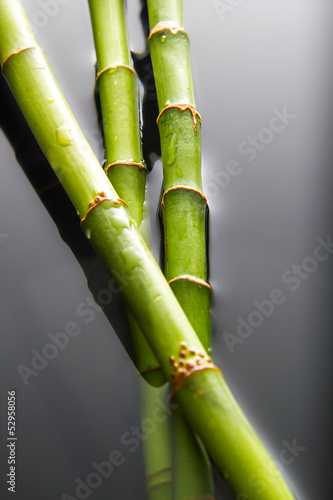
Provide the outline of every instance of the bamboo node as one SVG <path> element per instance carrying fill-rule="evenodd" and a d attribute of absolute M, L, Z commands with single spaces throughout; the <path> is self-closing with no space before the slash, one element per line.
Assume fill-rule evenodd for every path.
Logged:
<path fill-rule="evenodd" d="M 172 399 L 177 391 L 181 387 L 185 380 L 197 372 L 210 369 L 222 373 L 220 369 L 214 364 L 209 356 L 195 348 L 189 347 L 183 341 L 180 345 L 178 361 L 174 356 L 170 356 L 169 360 L 173 367 L 171 374 L 171 377 L 173 381 L 173 389 L 170 398 Z"/>
<path fill-rule="evenodd" d="M 147 489 L 146 488 L 145 494 L 147 495 L 154 489 L 161 486 L 172 484 L 172 481 L 162 481 L 160 482 L 155 484 L 151 486 Z"/>
<path fill-rule="evenodd" d="M 1 66 L 1 72 L 3 72 L 5 63 L 7 62 L 10 57 L 17 55 L 22 52 L 27 50 L 34 49 L 38 49 L 43 50 L 41 47 L 37 46 L 28 46 L 30 47 L 25 47 L 20 49 L 16 51 L 14 51 L 7 55 L 3 60 Z"/>
<path fill-rule="evenodd" d="M 149 171 L 148 170 L 147 166 L 143 163 L 139 162 L 135 162 L 131 160 L 119 160 L 121 161 L 117 161 L 107 164 L 104 169 L 106 175 L 108 174 L 108 170 L 113 166 L 118 165 L 123 165 L 134 166 L 138 167 L 140 171 L 143 170 Z"/>
<path fill-rule="evenodd" d="M 167 105 L 162 109 L 157 118 L 156 122 L 158 125 L 161 116 L 166 110 L 171 108 L 175 108 L 179 109 L 184 112 L 184 111 L 188 110 L 191 112 L 194 126 L 194 130 L 196 134 L 197 130 L 197 116 L 200 123 L 201 124 L 202 122 L 202 118 L 200 114 L 196 108 L 192 105 L 188 104 L 184 104 L 178 103 L 180 104 L 173 104 Z"/>
<path fill-rule="evenodd" d="M 89 203 L 87 212 L 81 220 L 80 225 L 82 225 L 85 221 L 90 212 L 100 204 L 105 201 L 110 201 L 114 203 L 116 205 L 120 205 L 118 204 L 122 203 L 127 206 L 128 206 L 126 202 L 123 200 L 119 198 L 113 198 L 107 195 L 105 192 L 101 191 L 102 192 L 98 193 L 94 200 Z"/>
<path fill-rule="evenodd" d="M 162 368 L 159 366 L 152 366 L 154 367 L 150 367 L 141 371 L 137 374 L 138 376 L 141 375 L 141 376 L 147 373 L 151 373 L 150 372 L 159 370 Z"/>
<path fill-rule="evenodd" d="M 161 203 L 162 209 L 165 205 L 165 197 L 169 192 L 174 191 L 179 189 L 183 190 L 192 191 L 200 195 L 201 197 L 206 203 L 208 206 L 208 201 L 205 195 L 200 191 L 195 188 L 189 186 L 181 185 L 176 185 L 178 186 L 174 186 L 168 189 L 164 192 L 162 198 Z"/>
<path fill-rule="evenodd" d="M 119 68 L 127 69 L 128 70 L 132 72 L 135 77 L 137 77 L 137 74 L 135 70 L 131 66 L 123 64 L 119 64 L 115 65 L 112 65 L 104 68 L 99 72 L 97 73 L 96 78 L 96 83 L 97 83 L 101 75 L 108 71 L 113 69 L 116 70 Z"/>
<path fill-rule="evenodd" d="M 182 32 L 184 34 L 189 38 L 188 32 L 182 27 L 172 22 L 168 21 L 161 21 L 154 26 L 150 32 L 150 33 L 147 40 L 149 42 L 152 37 L 156 34 L 160 32 L 168 30 L 169 31 L 174 35 L 178 33 L 178 32 Z"/>
<path fill-rule="evenodd" d="M 172 469 L 171 466 L 169 466 L 161 469 L 149 475 L 145 478 L 144 484 L 147 485 L 147 484 L 150 480 L 158 475 L 163 473 L 167 471 Z"/>
<path fill-rule="evenodd" d="M 187 280 L 197 284 L 205 287 L 209 289 L 209 290 L 213 290 L 212 289 L 211 285 L 202 279 L 189 275 L 180 275 L 168 281 L 169 284 L 179 280 Z"/>

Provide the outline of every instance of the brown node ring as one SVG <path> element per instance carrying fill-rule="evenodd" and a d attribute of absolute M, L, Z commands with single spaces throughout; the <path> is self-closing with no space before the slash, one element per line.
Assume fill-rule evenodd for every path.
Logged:
<path fill-rule="evenodd" d="M 146 495 L 148 495 L 151 491 L 157 487 L 166 485 L 171 484 L 172 484 L 172 481 L 164 481 L 157 483 L 149 487 L 145 492 Z"/>
<path fill-rule="evenodd" d="M 162 109 L 157 118 L 156 122 L 158 125 L 161 115 L 168 109 L 174 108 L 179 109 L 184 112 L 184 111 L 189 110 L 191 113 L 194 126 L 194 130 L 196 134 L 197 130 L 197 116 L 200 124 L 202 123 L 202 118 L 200 114 L 196 108 L 192 105 L 188 104 L 184 104 L 178 103 L 180 104 L 173 104 L 167 105 Z"/>
<path fill-rule="evenodd" d="M 205 287 L 209 289 L 209 290 L 213 290 L 212 289 L 211 285 L 202 279 L 189 275 L 180 275 L 182 276 L 178 276 L 168 281 L 169 284 L 173 283 L 179 280 L 187 280 L 197 284 Z"/>
<path fill-rule="evenodd" d="M 96 83 L 102 74 L 103 74 L 109 70 L 115 69 L 122 68 L 126 69 L 132 72 L 135 77 L 137 77 L 137 74 L 135 70 L 131 66 L 123 64 L 119 64 L 115 65 L 112 65 L 104 68 L 99 72 L 97 73 L 96 78 Z"/>
<path fill-rule="evenodd" d="M 159 370 L 162 368 L 159 366 L 154 366 L 152 367 L 151 367 L 141 371 L 137 374 L 138 376 L 141 375 L 141 376 L 147 373 L 151 373 L 150 372 Z"/>
<path fill-rule="evenodd" d="M 89 203 L 87 212 L 81 220 L 80 225 L 82 225 L 91 211 L 104 201 L 110 201 L 118 205 L 121 203 L 126 204 L 124 205 L 128 206 L 126 202 L 123 200 L 119 198 L 115 198 L 109 197 L 106 193 L 102 191 L 102 192 L 98 193 L 94 200 Z"/>
<path fill-rule="evenodd" d="M 169 21 L 161 21 L 154 26 L 150 32 L 150 33 L 147 40 L 149 42 L 150 40 L 154 35 L 167 30 L 171 32 L 174 35 L 180 32 L 184 34 L 189 38 L 189 36 L 186 30 L 182 27 L 176 24 Z"/>
<path fill-rule="evenodd" d="M 147 166 L 144 164 L 139 162 L 135 162 L 130 160 L 120 160 L 122 161 L 117 161 L 107 164 L 104 169 L 106 175 L 108 172 L 109 168 L 115 165 L 123 165 L 136 166 L 138 167 L 140 171 L 143 170 L 148 170 Z"/>
<path fill-rule="evenodd" d="M 206 203 L 208 206 L 208 201 L 205 195 L 200 191 L 192 187 L 187 186 L 183 185 L 176 185 L 178 186 L 174 186 L 168 189 L 164 192 L 162 198 L 161 203 L 162 209 L 165 205 L 165 197 L 169 192 L 181 189 L 181 190 L 192 191 L 200 195 L 201 197 Z"/>
<path fill-rule="evenodd" d="M 24 51 L 32 49 L 38 49 L 43 50 L 41 47 L 37 46 L 28 46 L 30 47 L 25 47 L 13 52 L 6 56 L 2 62 L 1 67 L 1 72 L 3 72 L 5 63 L 7 62 L 10 57 L 17 55 Z"/>
<path fill-rule="evenodd" d="M 144 484 L 147 485 L 147 484 L 150 480 L 151 479 L 162 473 L 172 469 L 172 467 L 170 466 L 161 469 L 151 474 L 145 478 Z"/>
<path fill-rule="evenodd" d="M 172 399 L 176 393 L 187 379 L 195 373 L 206 370 L 214 370 L 222 373 L 220 369 L 214 364 L 209 356 L 195 348 L 187 346 L 186 342 L 180 342 L 179 357 L 177 360 L 174 355 L 169 357 L 169 361 L 173 367 L 171 374 L 171 378 L 173 379 L 173 389 L 170 398 Z"/>

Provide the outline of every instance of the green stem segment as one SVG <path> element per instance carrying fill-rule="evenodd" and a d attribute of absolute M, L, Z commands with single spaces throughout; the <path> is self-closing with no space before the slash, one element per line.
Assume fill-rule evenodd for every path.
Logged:
<path fill-rule="evenodd" d="M 211 290 L 207 280 L 206 223 L 207 201 L 202 192 L 201 165 L 201 119 L 195 108 L 195 101 L 191 69 L 188 36 L 183 27 L 182 1 L 150 0 L 148 6 L 151 33 L 149 37 L 149 46 L 152 59 L 160 114 L 158 121 L 161 143 L 164 183 L 164 191 L 162 202 L 165 254 L 165 274 L 180 304 L 206 350 L 210 349 L 211 330 L 210 313 Z M 209 460 L 204 448 L 182 419 L 180 412 L 175 412 L 173 419 L 173 446 L 174 496 L 175 500 L 186 500 L 190 498 L 213 498 L 214 492 Z M 186 460 L 186 456 L 191 456 L 192 460 Z"/>
<path fill-rule="evenodd" d="M 188 359 L 192 367 L 185 370 L 187 377 L 177 391 L 177 395 L 187 419 L 236 493 L 246 493 L 252 500 L 289 500 L 294 498 L 237 404 L 220 373 L 212 369 L 199 370 L 196 360 L 205 355 L 205 351 L 138 230 L 135 222 L 124 205 L 117 200 L 118 196 L 87 143 L 57 85 L 42 50 L 36 47 L 36 42 L 18 0 L 0 0 L 0 56 L 3 72 L 31 128 L 48 160 L 75 206 L 81 219 L 85 216 L 89 206 L 101 192 L 105 193 L 103 201 L 90 210 L 82 226 L 93 246 L 109 271 L 119 275 L 125 298 L 137 322 L 158 360 L 167 379 L 172 382 L 172 373 L 176 373 L 178 382 L 184 374 L 171 356 L 182 359 L 184 349 L 180 342 L 185 342 L 189 346 Z M 193 348 L 202 354 L 196 357 Z"/>
<path fill-rule="evenodd" d="M 162 203 L 165 245 L 165 275 L 206 350 L 209 350 L 211 333 L 210 314 L 211 289 L 207 282 L 206 219 L 207 201 L 202 192 L 201 161 L 201 119 L 195 108 L 195 101 L 191 69 L 188 36 L 183 27 L 182 2 L 178 0 L 149 0 L 148 4 L 151 33 L 149 37 L 149 45 L 153 66 L 160 114 L 158 121 L 161 143 L 164 183 L 164 193 Z"/>
<path fill-rule="evenodd" d="M 139 379 L 141 407 L 141 415 L 142 427 L 149 424 L 149 432 L 146 433 L 143 443 L 143 449 L 146 475 L 145 486 L 145 495 L 147 500 L 170 500 L 173 498 L 172 493 L 172 484 L 173 480 L 171 462 L 172 463 L 170 437 L 170 411 L 167 406 L 168 386 L 166 383 L 163 387 L 155 388 L 150 386 L 141 379 Z"/>
<path fill-rule="evenodd" d="M 143 159 L 141 142 L 138 94 L 138 78 L 132 66 L 125 19 L 125 8 L 123 0 L 89 0 L 89 5 L 96 51 L 98 69 L 97 84 L 101 107 L 106 154 L 107 174 L 118 193 L 128 204 L 130 211 L 147 243 L 150 237 L 146 221 L 148 214 L 144 208 L 145 204 L 146 170 Z M 155 357 L 132 315 L 129 311 L 128 315 L 138 370 L 146 381 L 155 386 L 165 385 L 155 390 L 139 378 L 141 420 L 143 429 L 147 421 L 152 422 L 155 427 L 152 432 L 146 433 L 143 445 L 146 478 L 145 487 L 147 500 L 170 500 L 172 496 L 171 465 L 171 455 L 169 435 L 168 415 L 162 410 L 166 391 L 165 378 Z M 158 416 L 154 417 L 157 399 L 160 403 L 158 410 Z"/>
<path fill-rule="evenodd" d="M 143 219 L 143 209 L 145 201 L 145 185 L 147 169 L 143 159 L 140 131 L 140 122 L 138 100 L 138 78 L 132 64 L 127 34 L 124 4 L 123 0 L 89 0 L 89 6 L 96 52 L 98 69 L 97 78 L 97 87 L 101 104 L 105 147 L 106 151 L 106 166 L 107 174 L 112 184 L 121 198 L 125 200 L 132 216 L 140 229 Z M 134 320 L 131 318 L 132 336 L 138 370 L 147 381 L 154 386 L 159 386 L 165 383 L 165 378 L 159 368 L 159 364 Z"/>

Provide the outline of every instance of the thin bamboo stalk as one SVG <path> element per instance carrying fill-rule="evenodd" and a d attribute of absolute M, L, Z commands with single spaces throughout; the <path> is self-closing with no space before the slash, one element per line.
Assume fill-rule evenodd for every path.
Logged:
<path fill-rule="evenodd" d="M 211 297 L 211 289 L 208 280 L 206 244 L 208 205 L 202 190 L 201 165 L 201 117 L 196 108 L 190 58 L 189 37 L 184 28 L 182 0 L 148 0 L 150 32 L 148 38 L 154 71 L 159 109 L 158 123 L 160 135 L 163 166 L 164 190 L 162 201 L 165 255 L 165 274 L 176 296 L 205 348 L 210 351 L 211 335 L 210 311 Z M 187 499 L 183 478 L 188 472 L 182 468 L 183 462 L 174 460 L 174 470 L 175 498 L 180 500 Z M 180 422 L 174 417 L 174 425 L 178 442 L 183 440 L 186 435 L 188 440 L 193 440 L 190 431 L 185 432 Z M 204 449 L 201 462 L 205 462 Z M 179 427 L 183 431 L 178 434 Z"/>
<path fill-rule="evenodd" d="M 209 360 L 205 351 L 138 230 L 136 224 L 103 171 L 84 138 L 56 82 L 43 52 L 38 46 L 29 27 L 19 0 L 0 0 L 0 58 L 3 72 L 22 110 L 25 117 L 47 158 L 77 210 L 84 230 L 91 243 L 109 271 L 118 273 L 128 305 L 158 360 L 167 379 L 172 383 L 187 419 L 198 434 L 214 460 L 236 493 L 244 493 L 254 500 L 289 500 L 294 498 L 237 404 L 220 373 Z M 275 473 L 267 474 L 267 467 Z M 258 480 L 262 486 L 259 491 Z"/>
<path fill-rule="evenodd" d="M 89 5 L 97 59 L 97 83 L 102 115 L 105 149 L 106 147 L 106 169 L 108 177 L 117 191 L 119 196 L 127 202 L 130 213 L 148 244 L 150 236 L 145 219 L 149 216 L 144 211 L 147 169 L 143 159 L 140 130 L 138 91 L 138 79 L 132 65 L 125 19 L 125 8 L 123 0 L 89 0 Z M 146 479 L 145 486 L 147 500 L 168 500 L 172 498 L 171 458 L 168 416 L 164 415 L 156 425 L 153 435 L 147 434 L 143 443 Z M 151 419 L 151 415 L 156 404 L 156 398 L 164 398 L 166 387 L 158 387 L 167 382 L 157 361 L 131 313 L 128 311 L 129 320 L 138 370 L 151 385 L 160 388 L 155 390 L 147 386 L 143 380 L 139 380 L 141 420 Z"/>
<path fill-rule="evenodd" d="M 101 1 L 89 0 L 89 4 L 97 61 L 98 70 L 96 83 L 101 105 L 104 139 L 106 154 L 106 162 L 105 171 L 120 197 L 125 200 L 132 216 L 140 229 L 143 218 L 143 209 L 145 201 L 145 192 L 147 168 L 144 161 L 142 153 L 138 99 L 138 78 L 132 64 L 127 35 L 124 5 L 122 0 Z M 147 343 L 140 329 L 132 322 L 132 338 L 136 355 L 136 362 L 138 370 L 147 381 L 156 387 L 165 383 L 165 378 L 160 369 L 159 364 Z"/>
<path fill-rule="evenodd" d="M 199 116 L 196 112 L 189 52 L 188 36 L 182 27 L 182 1 L 165 2 L 150 0 L 148 4 L 151 33 L 148 37 L 154 71 L 159 109 L 158 122 L 161 140 L 164 186 L 162 205 L 164 236 L 165 274 L 178 300 L 206 350 L 210 351 L 211 341 L 211 328 L 210 315 L 211 289 L 208 283 L 207 266 L 206 233 L 207 201 L 202 192 L 201 167 L 201 128 Z M 173 468 L 175 500 L 185 500 L 189 498 L 214 498 L 214 489 L 208 456 L 203 446 L 183 421 L 180 410 L 173 414 L 173 443 L 174 453 Z M 192 460 L 187 460 L 183 450 L 192 450 Z M 173 34 L 172 27 L 176 27 L 177 32 Z"/>
<path fill-rule="evenodd" d="M 160 114 L 158 120 L 161 142 L 164 188 L 162 203 L 164 229 L 165 259 L 165 275 L 206 350 L 210 349 L 211 330 L 210 313 L 211 289 L 207 281 L 206 221 L 207 201 L 202 191 L 201 164 L 201 118 L 196 108 L 191 69 L 188 36 L 183 27 L 182 1 L 148 0 L 148 8 L 151 33 L 148 40 L 152 58 Z"/>
<path fill-rule="evenodd" d="M 143 443 L 143 448 L 146 478 L 145 481 L 145 496 L 147 500 L 169 500 L 173 499 L 172 492 L 172 468 L 171 464 L 172 460 L 170 438 L 170 417 L 167 410 L 163 409 L 167 400 L 168 392 L 168 387 L 166 383 L 163 387 L 156 388 L 149 385 L 140 378 L 139 383 L 141 406 L 141 415 L 142 427 L 146 421 L 153 422 L 153 427 L 150 432 L 146 434 Z M 158 415 L 155 414 L 158 407 Z"/>

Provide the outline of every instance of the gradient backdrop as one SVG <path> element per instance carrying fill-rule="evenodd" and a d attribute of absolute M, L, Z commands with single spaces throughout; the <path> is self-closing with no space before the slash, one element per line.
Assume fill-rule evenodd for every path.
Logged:
<path fill-rule="evenodd" d="M 313 258 L 318 242 L 333 239 L 332 154 L 333 121 L 332 28 L 333 3 L 329 0 L 266 0 L 222 1 L 184 0 L 185 24 L 191 38 L 191 52 L 198 109 L 203 117 L 203 176 L 210 207 L 210 280 L 213 287 L 214 355 L 235 395 L 300 500 L 331 500 L 333 475 L 331 462 L 333 287 L 333 255 L 319 261 Z M 4 133 L 0 132 L 0 214 L 1 434 L 1 497 L 22 500 L 60 500 L 64 492 L 75 497 L 76 477 L 84 481 L 94 469 L 91 463 L 105 461 L 112 450 L 119 450 L 126 460 L 88 497 L 94 500 L 143 499 L 144 470 L 141 444 L 135 452 L 120 442 L 123 434 L 140 423 L 136 370 L 104 314 L 96 311 L 88 316 L 78 315 L 78 307 L 87 308 L 92 296 L 84 273 L 19 166 Z M 93 94 L 95 57 L 87 2 L 80 0 L 23 1 L 23 5 L 77 119 L 98 157 L 103 160 L 103 149 L 98 134 Z M 75 322 L 81 331 L 35 376 L 29 377 L 25 385 L 17 369 L 19 365 L 31 366 L 32 348 L 40 352 L 49 341 L 49 333 L 62 332 L 68 322 Z M 10 494 L 6 487 L 6 408 L 7 390 L 17 391 L 17 494 Z M 155 255 L 158 255 L 158 233 L 155 215 L 160 192 L 161 164 L 157 161 L 149 180 Z M 139 1 L 128 0 L 132 50 L 143 51 L 144 42 L 139 21 Z M 263 319 L 253 311 L 277 289 L 281 291 L 281 303 Z M 113 307 L 113 323 L 119 332 L 127 331 L 118 307 Z M 221 479 L 217 480 L 217 499 L 234 499 Z M 88 257 L 82 261 L 88 270 L 89 286 L 93 288 L 94 268 Z M 237 336 L 237 327 L 242 323 L 247 339 Z M 283 451 L 296 444 L 294 455 Z M 249 320 L 257 326 L 244 326 Z M 289 464 L 280 462 L 287 455 Z"/>

